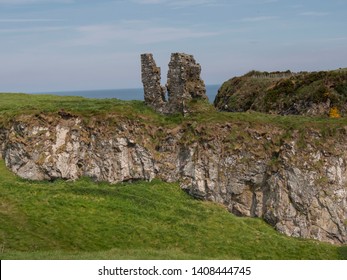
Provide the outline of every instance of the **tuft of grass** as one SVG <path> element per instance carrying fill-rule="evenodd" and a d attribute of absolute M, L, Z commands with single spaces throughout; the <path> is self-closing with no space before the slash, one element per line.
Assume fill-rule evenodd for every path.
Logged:
<path fill-rule="evenodd" d="M 228 213 L 226 209 L 213 203 L 195 200 L 182 191 L 177 184 L 165 183 L 160 181 L 128 183 L 113 185 L 105 183 L 95 183 L 85 177 L 73 183 L 60 180 L 53 182 L 34 182 L 20 179 L 7 170 L 3 161 L 0 161 L 0 259 L 338 259 L 346 257 L 345 248 L 315 241 L 292 238 L 281 235 L 260 219 L 240 218 Z"/>

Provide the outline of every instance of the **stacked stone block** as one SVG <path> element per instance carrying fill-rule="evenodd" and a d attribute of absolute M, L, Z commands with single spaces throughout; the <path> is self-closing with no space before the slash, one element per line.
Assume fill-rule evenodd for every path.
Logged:
<path fill-rule="evenodd" d="M 160 68 L 157 67 L 153 58 L 152 54 L 141 54 L 142 74 L 142 80 L 144 87 L 145 102 L 157 111 L 161 113 L 182 113 L 184 116 L 188 111 L 189 102 L 195 99 L 201 99 L 208 100 L 204 81 L 200 78 L 201 70 L 201 66 L 197 63 L 192 55 L 181 53 L 172 53 L 168 71 L 166 88 L 168 93 L 168 102 L 165 98 L 165 89 L 160 84 Z"/>
<path fill-rule="evenodd" d="M 142 81 L 144 88 L 144 99 L 146 104 L 150 106 L 157 111 L 162 113 L 165 106 L 166 101 L 165 96 L 166 89 L 161 86 L 161 72 L 160 67 L 157 67 L 152 54 L 141 54 Z"/>

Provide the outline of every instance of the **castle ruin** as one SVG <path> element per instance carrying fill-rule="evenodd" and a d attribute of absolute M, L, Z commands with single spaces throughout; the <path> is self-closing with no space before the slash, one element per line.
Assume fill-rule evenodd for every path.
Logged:
<path fill-rule="evenodd" d="M 157 67 L 152 54 L 142 54 L 141 57 L 142 79 L 144 90 L 144 102 L 158 112 L 164 114 L 181 113 L 185 116 L 188 112 L 188 106 L 191 100 L 197 99 L 208 100 L 204 81 L 200 78 L 201 68 L 200 64 L 197 63 L 192 55 L 181 53 L 172 53 L 167 77 L 167 83 L 165 87 L 161 85 L 161 74 L 160 67 Z M 166 91 L 167 95 L 168 100 L 166 100 Z"/>

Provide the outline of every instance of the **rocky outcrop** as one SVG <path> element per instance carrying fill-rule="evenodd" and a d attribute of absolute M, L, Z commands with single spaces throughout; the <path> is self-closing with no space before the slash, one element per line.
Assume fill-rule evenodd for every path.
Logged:
<path fill-rule="evenodd" d="M 117 182 L 158 178 L 165 181 L 178 182 L 183 189 L 195 197 L 223 204 L 231 212 L 240 216 L 261 217 L 285 235 L 307 238 L 312 238 L 337 244 L 347 244 L 347 149 L 345 141 L 346 128 L 341 129 L 337 135 L 329 137 L 312 128 L 305 131 L 293 130 L 291 134 L 275 125 L 244 122 L 223 122 L 199 124 L 189 120 L 176 126 L 158 126 L 134 120 L 122 119 L 115 117 L 108 123 L 103 119 L 94 118 L 87 122 L 77 117 L 71 115 L 67 117 L 41 115 L 18 118 L 0 132 L 2 154 L 8 167 L 21 177 L 33 180 L 53 180 L 59 178 L 73 180 L 85 175 L 99 181 Z"/>
<path fill-rule="evenodd" d="M 202 100 L 208 100 L 205 85 L 203 81 L 200 77 L 201 71 L 201 66 L 197 63 L 192 55 L 181 53 L 172 53 L 169 65 L 168 78 L 166 87 L 162 87 L 160 83 L 161 76 L 159 67 L 157 67 L 152 54 L 141 54 L 142 81 L 144 88 L 144 97 L 145 103 L 160 113 L 181 113 L 185 116 L 189 111 L 189 103 L 193 100 L 199 99 Z M 165 95 L 167 89 L 168 101 L 166 101 Z"/>
<path fill-rule="evenodd" d="M 214 104 L 216 108 L 222 111 L 238 112 L 242 112 L 250 110 L 255 111 L 274 114 L 285 115 L 327 116 L 334 117 L 339 117 L 347 114 L 347 73 L 346 69 L 331 71 L 309 72 L 291 73 L 290 71 L 284 72 L 272 72 L 272 73 L 252 71 L 241 77 L 235 77 L 223 83 L 217 94 Z"/>

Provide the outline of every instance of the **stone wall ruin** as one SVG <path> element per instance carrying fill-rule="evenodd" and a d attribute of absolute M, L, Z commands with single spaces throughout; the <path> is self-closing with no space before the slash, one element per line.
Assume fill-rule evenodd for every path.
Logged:
<path fill-rule="evenodd" d="M 141 57 L 142 79 L 144 90 L 144 99 L 146 104 L 150 106 L 159 113 L 169 114 L 174 113 L 181 113 L 185 116 L 188 112 L 188 108 L 189 102 L 195 99 L 208 100 L 208 99 L 204 82 L 200 77 L 201 71 L 201 66 L 197 63 L 192 55 L 181 53 L 172 53 L 167 77 L 167 83 L 165 87 L 161 86 L 161 72 L 159 67 L 157 67 L 152 54 L 142 54 Z M 166 100 L 166 91 L 167 93 L 168 100 Z"/>

